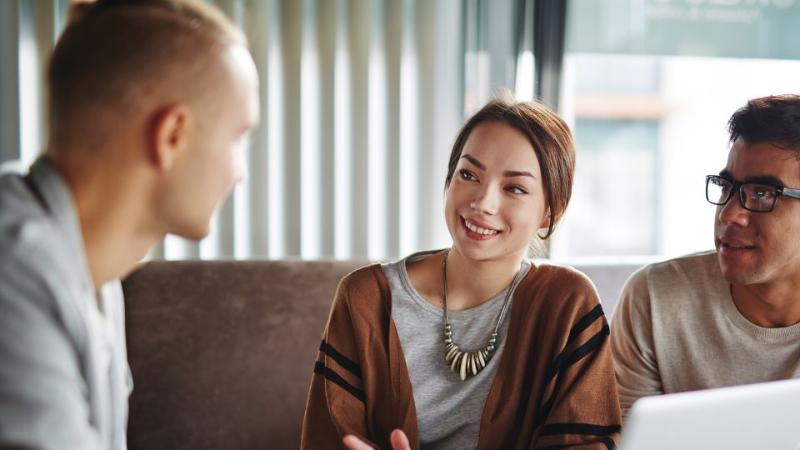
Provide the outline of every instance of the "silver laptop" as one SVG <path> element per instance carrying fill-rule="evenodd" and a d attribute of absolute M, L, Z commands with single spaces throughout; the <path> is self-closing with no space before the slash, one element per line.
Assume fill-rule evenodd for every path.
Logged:
<path fill-rule="evenodd" d="M 628 450 L 800 450 L 800 380 L 789 380 L 643 398 L 634 403 L 625 423 L 619 449 Z"/>

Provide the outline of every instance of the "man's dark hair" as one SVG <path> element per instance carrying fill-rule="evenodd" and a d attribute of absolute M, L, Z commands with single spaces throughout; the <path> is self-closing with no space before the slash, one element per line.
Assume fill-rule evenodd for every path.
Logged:
<path fill-rule="evenodd" d="M 777 146 L 789 150 L 795 150 L 800 151 L 800 95 L 776 95 L 749 100 L 746 105 L 735 112 L 729 121 L 730 142 L 734 142 L 740 138 L 751 144 L 767 142 L 773 143 Z"/>

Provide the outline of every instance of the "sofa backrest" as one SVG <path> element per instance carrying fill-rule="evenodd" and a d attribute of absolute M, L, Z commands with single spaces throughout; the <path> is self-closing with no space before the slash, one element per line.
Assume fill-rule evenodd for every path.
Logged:
<path fill-rule="evenodd" d="M 597 289 L 605 313 L 608 317 L 611 320 L 624 283 L 635 271 L 644 265 L 644 262 L 627 262 L 615 264 L 601 264 L 597 263 L 589 264 L 576 264 L 572 266 L 586 274 L 592 281 Z"/>
<path fill-rule="evenodd" d="M 123 281 L 126 300 L 126 317 L 128 356 L 134 380 L 134 391 L 130 400 L 129 449 L 296 449 L 299 445 L 299 434 L 307 392 L 320 339 L 338 281 L 346 274 L 365 263 L 355 261 L 183 261 L 179 262 L 148 262 Z M 581 267 L 598 286 L 607 314 L 611 314 L 621 284 L 635 267 Z"/>
<path fill-rule="evenodd" d="M 358 262 L 184 261 L 146 263 L 124 281 L 128 356 L 134 380 L 134 391 L 130 399 L 129 446 L 130 450 L 159 449 L 296 449 L 299 445 L 299 429 L 314 362 L 322 331 L 338 281 L 346 274 L 363 264 Z"/>

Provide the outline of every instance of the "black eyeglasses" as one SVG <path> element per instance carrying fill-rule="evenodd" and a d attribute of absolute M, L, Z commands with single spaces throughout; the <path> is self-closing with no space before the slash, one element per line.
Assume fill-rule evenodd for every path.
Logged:
<path fill-rule="evenodd" d="M 734 192 L 738 192 L 740 205 L 746 210 L 756 212 L 771 212 L 774 208 L 778 197 L 783 196 L 800 199 L 800 189 L 796 189 L 762 183 L 747 182 L 743 183 L 731 180 L 715 175 L 707 175 L 706 180 L 706 200 L 715 205 L 725 205 L 732 197 Z"/>

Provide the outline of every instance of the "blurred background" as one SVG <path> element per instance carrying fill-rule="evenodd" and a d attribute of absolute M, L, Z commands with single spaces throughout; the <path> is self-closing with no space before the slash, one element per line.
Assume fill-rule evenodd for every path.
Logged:
<path fill-rule="evenodd" d="M 564 220 L 549 244 L 548 258 L 582 265 L 644 262 L 712 248 L 713 207 L 704 201 L 704 176 L 724 168 L 729 146 L 726 123 L 731 114 L 752 97 L 800 91 L 800 0 L 222 0 L 214 2 L 246 31 L 261 78 L 262 121 L 245 151 L 249 174 L 214 218 L 211 235 L 198 244 L 170 236 L 149 256 L 154 259 L 390 259 L 419 250 L 448 246 L 450 242 L 442 216 L 444 176 L 450 147 L 463 121 L 494 95 L 506 89 L 522 100 L 539 99 L 559 111 L 576 135 L 578 162 L 573 198 Z M 46 144 L 42 76 L 49 52 L 65 22 L 68 0 L 1 0 L 0 5 L 0 162 L 29 165 Z"/>

